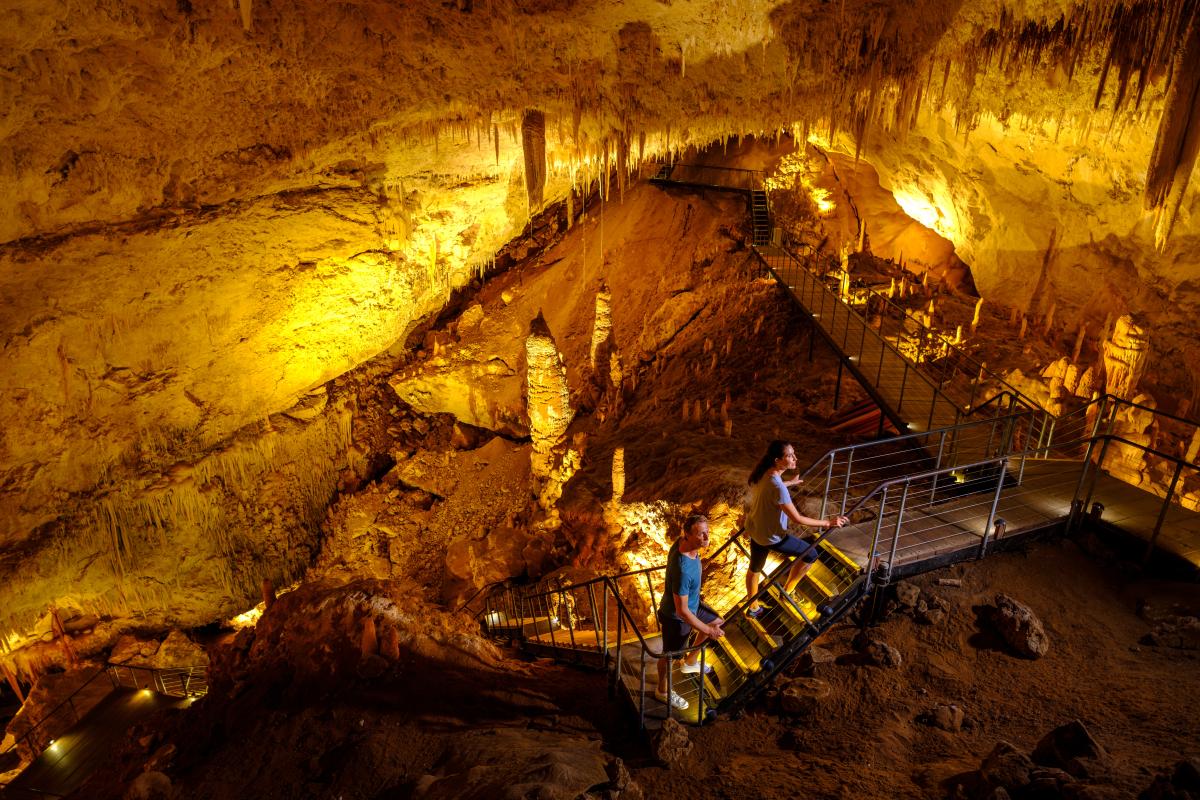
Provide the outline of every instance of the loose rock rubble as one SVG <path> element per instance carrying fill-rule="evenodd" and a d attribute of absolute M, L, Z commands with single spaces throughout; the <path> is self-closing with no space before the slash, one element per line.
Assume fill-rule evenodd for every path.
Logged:
<path fill-rule="evenodd" d="M 1189 650 L 1200 650 L 1200 619 L 1193 617 L 1173 617 L 1161 622 L 1141 639 L 1141 644 Z"/>

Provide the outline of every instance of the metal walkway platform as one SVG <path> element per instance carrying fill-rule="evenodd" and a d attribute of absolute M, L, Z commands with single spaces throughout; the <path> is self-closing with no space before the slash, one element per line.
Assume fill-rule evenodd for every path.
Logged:
<path fill-rule="evenodd" d="M 0 792 L 2 800 L 22 800 L 65 796 L 76 790 L 96 769 L 108 759 L 119 744 L 127 740 L 128 729 L 159 711 L 186 705 L 187 699 L 166 696 L 149 690 L 117 689 L 102 700 L 72 729 L 58 738 L 12 782 Z"/>

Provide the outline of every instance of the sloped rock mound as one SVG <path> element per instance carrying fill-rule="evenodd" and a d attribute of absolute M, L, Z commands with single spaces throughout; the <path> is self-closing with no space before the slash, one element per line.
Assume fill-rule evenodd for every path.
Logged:
<path fill-rule="evenodd" d="M 270 686 L 294 696 L 317 690 L 331 690 L 349 680 L 378 677 L 385 672 L 418 671 L 418 679 L 428 672 L 498 668 L 501 658 L 494 646 L 478 635 L 473 622 L 465 616 L 440 612 L 422 601 L 420 589 L 407 582 L 370 579 L 339 586 L 325 582 L 304 584 L 294 591 L 281 596 L 259 621 L 257 627 L 241 632 L 231 647 L 218 651 L 212 665 L 211 681 L 215 690 L 233 698 L 251 684 L 258 691 Z"/>

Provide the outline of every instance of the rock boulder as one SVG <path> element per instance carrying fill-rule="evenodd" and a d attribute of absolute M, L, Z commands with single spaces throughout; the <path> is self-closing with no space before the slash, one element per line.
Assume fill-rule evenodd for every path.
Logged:
<path fill-rule="evenodd" d="M 995 597 L 995 606 L 988 609 L 985 617 L 1012 649 L 1018 654 L 1026 658 L 1035 659 L 1044 655 L 1048 651 L 1049 642 L 1041 622 L 1029 607 L 1005 594 L 1001 593 Z"/>

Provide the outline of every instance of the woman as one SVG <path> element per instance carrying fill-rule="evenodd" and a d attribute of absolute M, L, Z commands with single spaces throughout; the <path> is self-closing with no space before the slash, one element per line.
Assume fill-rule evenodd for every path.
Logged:
<path fill-rule="evenodd" d="M 776 440 L 769 443 L 766 453 L 749 476 L 748 483 L 751 488 L 744 527 L 750 537 L 750 564 L 746 579 L 747 595 L 752 598 L 758 592 L 759 579 L 769 552 L 773 551 L 795 559 L 784 584 L 785 591 L 791 593 L 818 555 L 817 547 L 787 532 L 788 522 L 828 529 L 845 525 L 849 520 L 842 515 L 825 520 L 813 519 L 800 514 L 792 502 L 789 488 L 802 482 L 798 477 L 785 482 L 782 478 L 783 473 L 795 470 L 797 462 L 794 447 L 788 442 Z M 762 606 L 755 600 L 746 613 L 755 618 L 762 613 Z"/>

